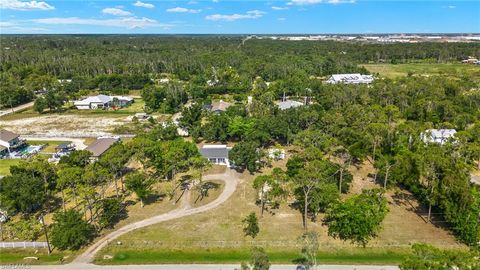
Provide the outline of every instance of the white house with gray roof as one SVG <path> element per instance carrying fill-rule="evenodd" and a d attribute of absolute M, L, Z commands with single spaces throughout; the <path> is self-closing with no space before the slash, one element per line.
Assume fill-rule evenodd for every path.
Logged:
<path fill-rule="evenodd" d="M 452 141 L 454 141 L 454 137 L 457 131 L 454 129 L 429 129 L 422 133 L 422 140 L 426 143 L 435 143 L 443 145 L 447 142 Z"/>
<path fill-rule="evenodd" d="M 200 154 L 214 164 L 219 165 L 225 165 L 228 167 L 230 167 L 229 155 L 229 151 L 232 149 L 226 145 L 204 145 L 204 146 L 200 148 Z"/>
<path fill-rule="evenodd" d="M 277 104 L 280 110 L 285 110 L 293 108 L 298 108 L 296 107 L 304 106 L 304 103 L 292 100 L 284 100 L 286 101 L 282 101 Z"/>
<path fill-rule="evenodd" d="M 335 74 L 331 75 L 329 79 L 325 83 L 332 84 L 336 84 L 340 83 L 345 84 L 369 84 L 373 82 L 375 78 L 371 75 L 364 75 L 357 73 L 355 74 Z"/>
<path fill-rule="evenodd" d="M 114 96 L 100 95 L 95 96 L 91 96 L 84 99 L 80 100 L 74 102 L 75 107 L 80 110 L 97 109 L 104 109 L 109 108 L 115 106 L 121 107 L 125 107 L 133 103 L 133 98 L 125 96 Z"/>
<path fill-rule="evenodd" d="M 0 152 L 4 152 L 6 150 L 9 152 L 25 145 L 26 144 L 25 140 L 21 139 L 19 135 L 13 132 L 4 129 L 0 129 Z"/>

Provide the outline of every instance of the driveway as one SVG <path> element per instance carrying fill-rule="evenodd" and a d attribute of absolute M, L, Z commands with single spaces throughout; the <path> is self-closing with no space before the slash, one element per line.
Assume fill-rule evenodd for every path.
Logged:
<path fill-rule="evenodd" d="M 208 211 L 217 207 L 229 199 L 236 189 L 238 180 L 238 174 L 232 170 L 228 170 L 223 174 L 204 175 L 204 180 L 221 180 L 225 182 L 225 188 L 218 198 L 208 204 L 195 208 L 190 208 L 188 204 L 180 207 L 167 213 L 162 214 L 124 226 L 98 240 L 83 253 L 78 256 L 71 264 L 82 264 L 84 265 L 90 263 L 94 260 L 96 254 L 110 242 L 121 236 L 134 230 L 159 223 L 192 215 Z M 83 269 L 90 269 L 91 265 Z"/>
<path fill-rule="evenodd" d="M 34 102 L 28 102 L 30 103 L 23 104 L 15 107 L 2 110 L 0 110 L 0 117 L 3 116 L 11 114 L 28 108 L 33 106 L 34 104 Z"/>

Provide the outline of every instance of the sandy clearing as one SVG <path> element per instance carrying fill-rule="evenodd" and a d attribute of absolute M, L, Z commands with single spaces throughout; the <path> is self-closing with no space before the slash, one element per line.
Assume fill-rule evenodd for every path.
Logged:
<path fill-rule="evenodd" d="M 95 137 L 112 134 L 110 132 L 113 127 L 125 124 L 131 121 L 126 117 L 102 116 L 63 115 L 47 115 L 41 116 L 14 120 L 0 120 L 0 126 L 2 127 L 23 135 L 37 135 L 61 137 Z"/>

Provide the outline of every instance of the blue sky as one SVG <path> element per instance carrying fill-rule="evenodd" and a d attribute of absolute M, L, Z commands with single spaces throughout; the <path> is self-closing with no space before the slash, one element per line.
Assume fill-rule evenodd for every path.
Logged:
<path fill-rule="evenodd" d="M 480 33 L 480 0 L 463 1 L 447 0 L 402 1 L 380 0 L 277 0 L 270 1 L 196 0 L 173 1 L 167 0 L 126 0 L 122 1 L 110 0 L 105 1 L 51 0 L 38 1 L 24 0 L 0 0 L 0 33 L 28 33 L 45 34 L 68 33 L 147 33 L 170 34 L 180 33 L 197 34 L 222 34 L 263 33 L 267 34 L 292 33 L 457 33 L 461 32 Z"/>

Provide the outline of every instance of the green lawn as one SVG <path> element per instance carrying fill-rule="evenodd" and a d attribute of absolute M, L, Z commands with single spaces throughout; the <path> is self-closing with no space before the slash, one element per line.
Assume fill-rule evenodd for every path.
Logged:
<path fill-rule="evenodd" d="M 21 161 L 21 159 L 4 159 L 0 160 L 0 175 L 6 176 L 4 175 L 10 175 L 10 167 L 16 165 L 18 165 Z"/>
<path fill-rule="evenodd" d="M 0 265 L 15 264 L 21 265 L 22 264 L 60 264 L 65 256 L 66 261 L 70 261 L 74 256 L 67 252 L 63 252 L 53 251 L 53 253 L 49 255 L 45 249 L 2 249 L 0 253 Z M 29 260 L 23 259 L 26 257 L 37 257 L 39 260 Z"/>
<path fill-rule="evenodd" d="M 179 263 L 213 263 L 239 263 L 243 261 L 248 261 L 250 256 L 250 250 L 241 248 L 239 249 L 218 249 L 206 249 L 173 249 L 169 250 L 161 249 L 133 250 L 129 249 L 111 253 L 101 253 L 115 256 L 110 260 L 104 260 L 103 255 L 98 257 L 95 262 L 98 264 L 156 264 Z M 344 250 L 327 250 L 319 252 L 318 257 L 319 263 L 324 264 L 399 264 L 405 257 L 409 255 L 410 249 L 388 249 L 360 248 L 355 250 L 350 249 Z M 292 250 L 270 249 L 265 249 L 272 263 L 284 264 L 294 263 L 299 257 L 299 251 Z"/>
<path fill-rule="evenodd" d="M 422 75 L 443 75 L 455 77 L 461 77 L 466 76 L 480 80 L 480 66 L 476 65 L 472 65 L 457 63 L 440 64 L 432 63 L 410 63 L 406 64 L 363 64 L 363 66 L 372 73 L 378 73 L 382 76 L 393 78 L 401 76 L 405 76 L 409 74 Z"/>

